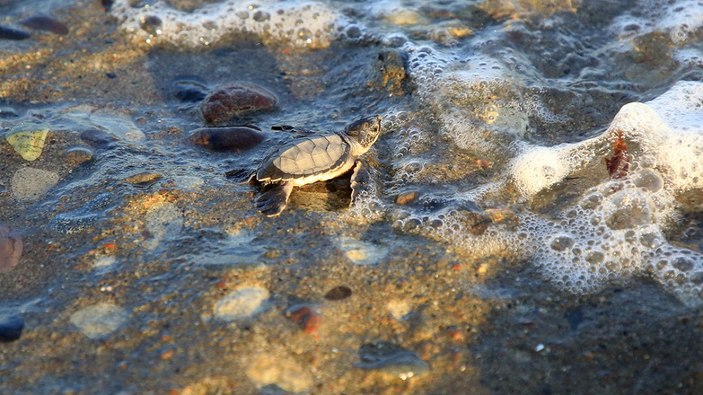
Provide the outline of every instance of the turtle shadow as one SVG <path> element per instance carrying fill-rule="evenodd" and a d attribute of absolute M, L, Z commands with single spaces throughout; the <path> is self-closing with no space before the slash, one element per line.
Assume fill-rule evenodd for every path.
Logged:
<path fill-rule="evenodd" d="M 348 208 L 351 204 L 351 196 L 352 192 L 350 179 L 352 172 L 350 171 L 340 177 L 327 181 L 310 184 L 295 188 L 290 196 L 289 208 L 302 209 L 313 211 L 336 211 Z"/>

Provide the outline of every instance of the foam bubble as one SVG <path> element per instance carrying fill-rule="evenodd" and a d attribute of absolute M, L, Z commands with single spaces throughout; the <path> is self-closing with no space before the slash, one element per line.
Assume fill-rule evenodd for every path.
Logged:
<path fill-rule="evenodd" d="M 638 36 L 655 32 L 667 33 L 675 44 L 682 45 L 695 35 L 703 26 L 703 3 L 699 0 L 682 0 L 674 2 L 669 2 L 657 0 L 642 0 L 639 5 L 634 7 L 636 14 L 627 14 L 617 17 L 610 28 L 622 37 Z"/>
<path fill-rule="evenodd" d="M 285 42 L 301 47 L 323 48 L 328 46 L 337 33 L 337 27 L 341 25 L 340 17 L 336 11 L 325 5 L 317 2 L 281 3 L 258 1 L 243 2 L 232 0 L 206 5 L 191 12 L 181 11 L 173 8 L 163 1 L 137 8 L 132 7 L 129 0 L 115 0 L 110 11 L 119 21 L 123 29 L 134 35 L 138 39 L 149 43 L 162 42 L 188 47 L 196 47 L 213 44 L 234 33 L 255 34 L 266 42 Z"/>

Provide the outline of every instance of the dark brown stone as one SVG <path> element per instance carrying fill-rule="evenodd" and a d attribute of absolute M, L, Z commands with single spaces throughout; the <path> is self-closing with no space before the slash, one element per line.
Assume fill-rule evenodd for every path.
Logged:
<path fill-rule="evenodd" d="M 254 112 L 270 110 L 276 106 L 277 102 L 276 96 L 263 88 L 253 85 L 238 83 L 231 84 L 219 87 L 206 96 L 201 105 L 201 111 L 206 122 L 213 124 L 225 122 Z"/>
<path fill-rule="evenodd" d="M 193 144 L 215 151 L 241 151 L 250 149 L 255 147 L 265 139 L 265 135 L 260 131 L 250 127 L 242 126 L 238 127 L 202 128 L 194 130 L 188 136 L 189 141 Z"/>
<path fill-rule="evenodd" d="M 324 298 L 331 301 L 336 301 L 345 299 L 351 296 L 352 292 L 351 288 L 341 285 L 343 286 L 338 286 L 331 289 L 326 293 L 325 292 Z"/>
<path fill-rule="evenodd" d="M 403 193 L 396 196 L 395 201 L 396 204 L 401 205 L 406 205 L 413 202 L 417 197 L 418 193 L 415 191 L 411 191 L 409 192 Z"/>
<path fill-rule="evenodd" d="M 58 35 L 64 35 L 68 34 L 69 30 L 65 24 L 59 21 L 48 16 L 42 15 L 37 15 L 28 18 L 22 21 L 21 24 L 32 29 L 46 31 L 51 32 Z"/>

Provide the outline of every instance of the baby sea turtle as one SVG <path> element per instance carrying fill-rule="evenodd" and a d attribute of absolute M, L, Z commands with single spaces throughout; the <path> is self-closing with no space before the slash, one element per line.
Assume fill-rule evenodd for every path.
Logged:
<path fill-rule="evenodd" d="M 256 200 L 256 207 L 262 213 L 268 216 L 275 216 L 281 213 L 285 208 L 293 187 L 336 178 L 354 169 L 351 179 L 352 203 L 359 187 L 368 176 L 358 158 L 369 150 L 381 134 L 381 116 L 361 118 L 347 126 L 342 132 L 308 135 L 297 138 L 274 151 L 263 161 L 255 172 L 244 174 L 239 170 L 228 172 L 228 176 L 250 181 L 255 180 L 263 184 L 263 190 Z M 284 130 L 300 131 L 284 126 Z"/>

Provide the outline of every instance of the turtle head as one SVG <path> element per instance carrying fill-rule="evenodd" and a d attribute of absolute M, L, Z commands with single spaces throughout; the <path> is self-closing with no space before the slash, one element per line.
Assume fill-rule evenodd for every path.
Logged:
<path fill-rule="evenodd" d="M 375 116 L 362 118 L 353 122 L 345 128 L 344 133 L 354 141 L 359 144 L 362 151 L 361 153 L 366 152 L 376 141 L 381 133 L 381 117 L 377 115 Z"/>

